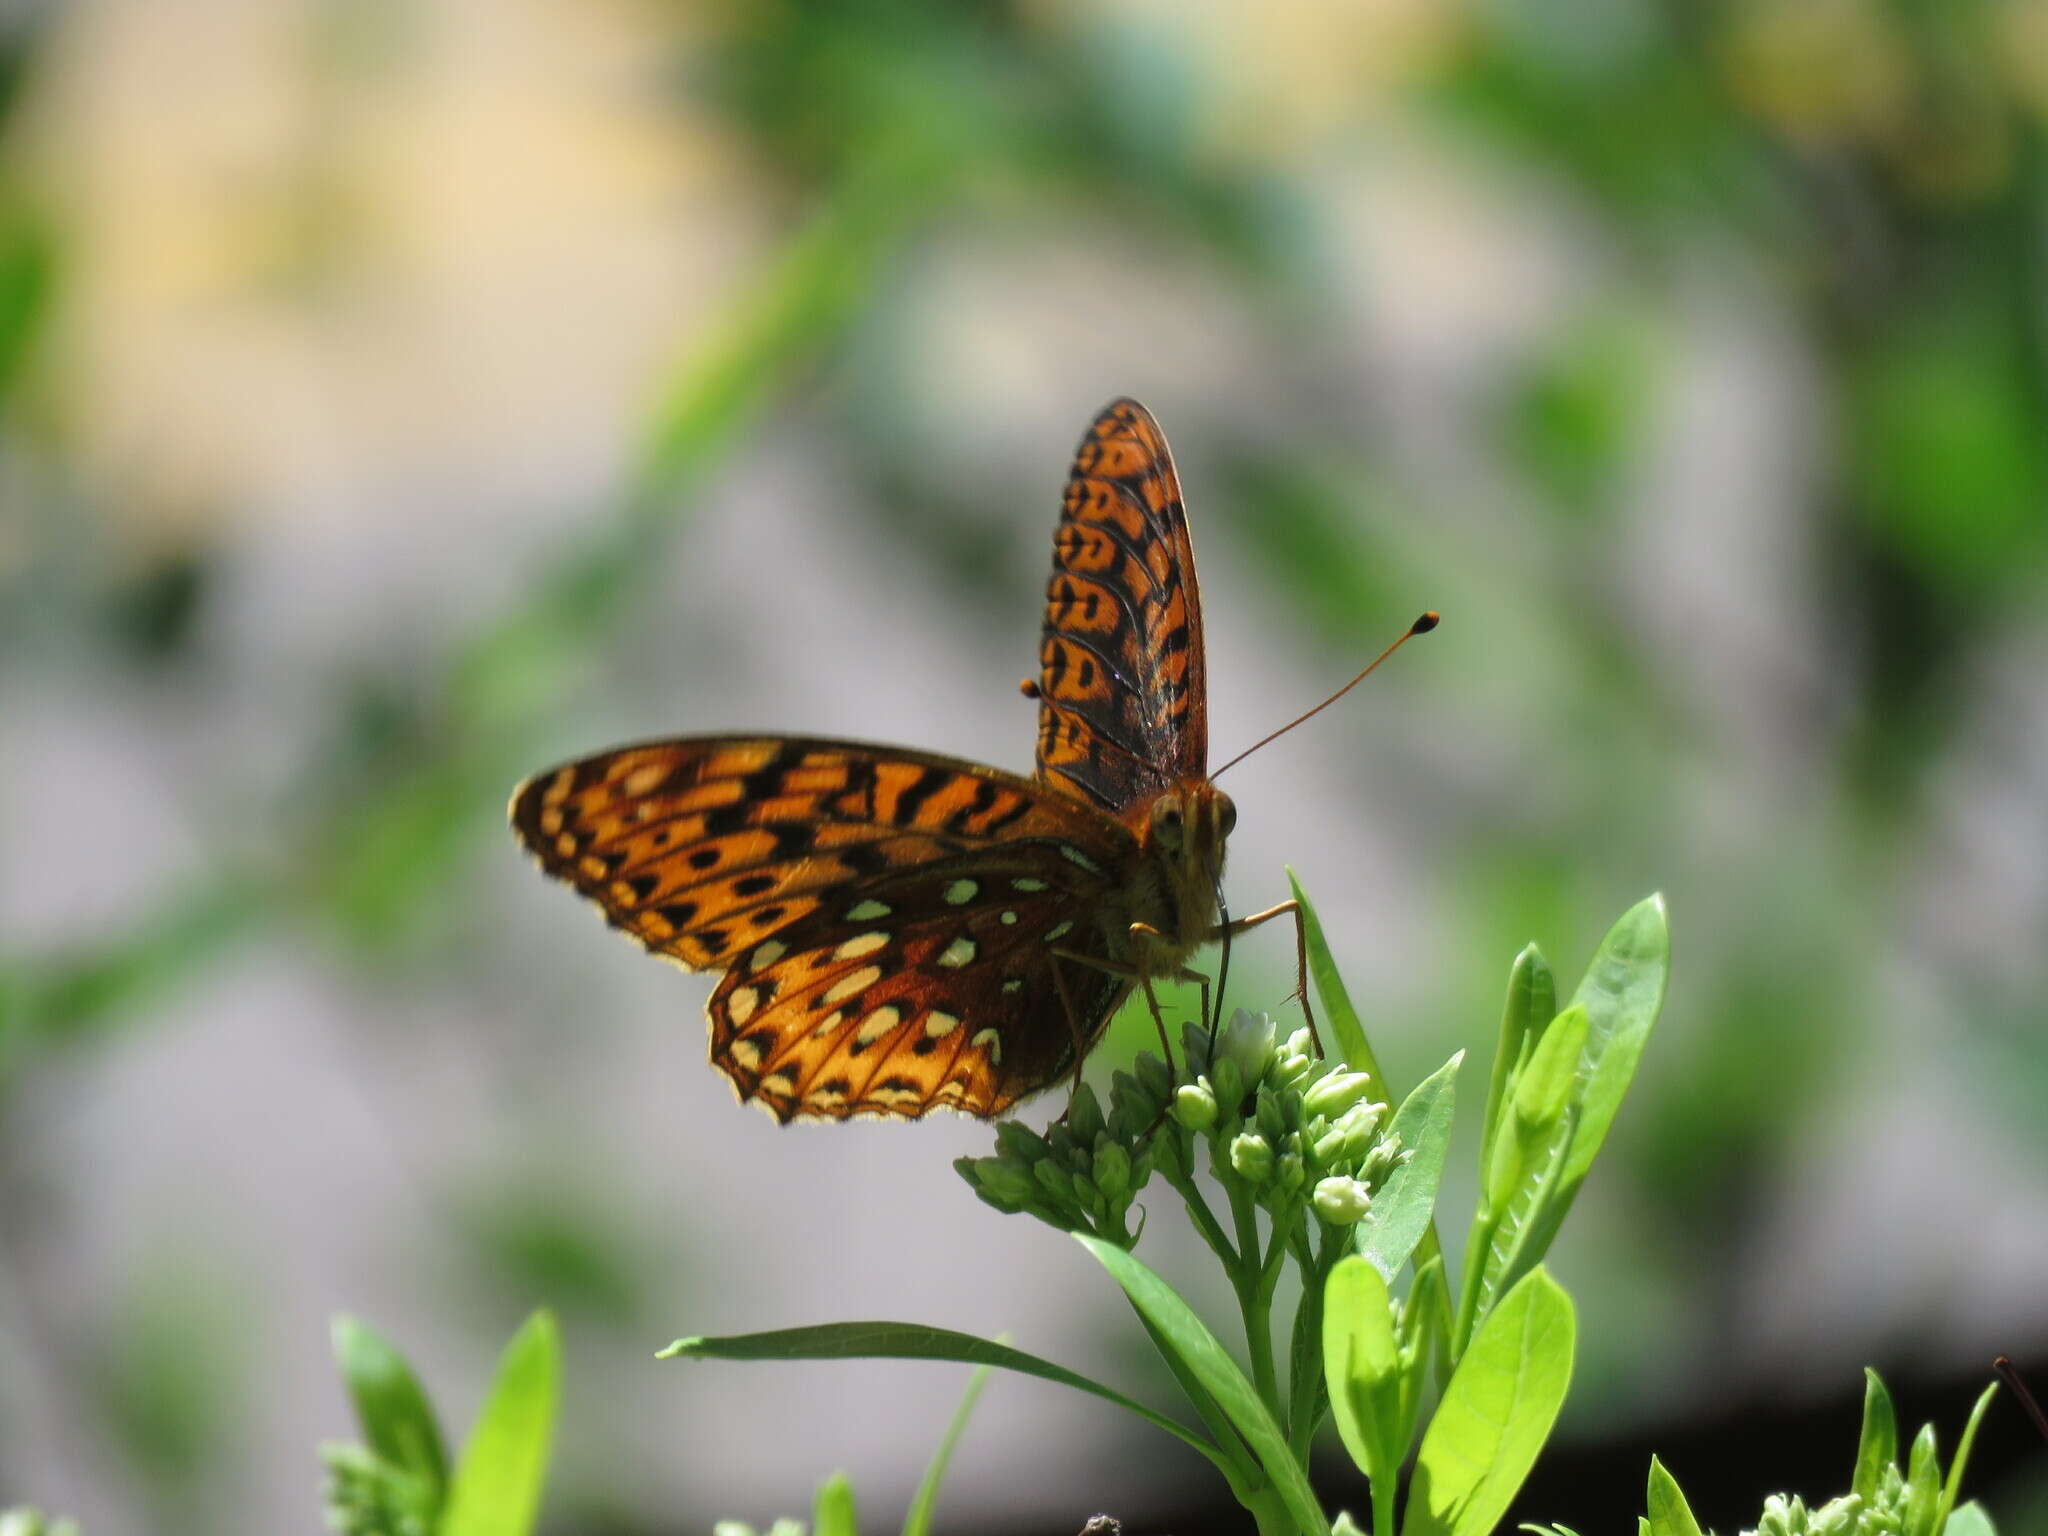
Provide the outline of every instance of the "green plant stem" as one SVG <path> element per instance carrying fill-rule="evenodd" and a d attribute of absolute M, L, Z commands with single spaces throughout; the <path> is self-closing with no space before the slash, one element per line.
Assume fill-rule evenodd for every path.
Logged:
<path fill-rule="evenodd" d="M 1222 1261 L 1228 1271 L 1234 1274 L 1241 1263 L 1240 1256 L 1193 1179 L 1189 1177 L 1185 1181 L 1169 1179 L 1169 1183 L 1182 1198 L 1195 1228 Z"/>
<path fill-rule="evenodd" d="M 1321 1254 L 1315 1252 L 1307 1235 L 1297 1233 L 1291 1245 L 1304 1284 L 1293 1327 L 1295 1373 L 1290 1381 L 1290 1411 L 1285 1421 L 1290 1447 L 1297 1459 L 1306 1467 L 1315 1430 L 1320 1421 L 1325 1384 L 1322 1378 L 1320 1340 L 1323 1311 L 1323 1294 L 1328 1275 L 1343 1244 L 1325 1240 Z"/>
<path fill-rule="evenodd" d="M 1248 1191 L 1241 1188 L 1238 1180 L 1229 1185 L 1230 1202 L 1237 1229 L 1239 1261 L 1230 1275 L 1243 1315 L 1254 1385 L 1276 1420 L 1284 1423 L 1284 1408 L 1280 1398 L 1271 1337 L 1271 1288 L 1258 1234 L 1256 1208 Z"/>
<path fill-rule="evenodd" d="M 1399 1489 L 1397 1476 L 1373 1478 L 1370 1485 L 1373 1519 L 1374 1536 L 1396 1536 L 1396 1501 Z"/>

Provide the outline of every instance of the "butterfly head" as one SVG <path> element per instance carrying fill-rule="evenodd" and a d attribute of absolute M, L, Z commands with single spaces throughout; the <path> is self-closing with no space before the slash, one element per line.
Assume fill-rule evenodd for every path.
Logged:
<path fill-rule="evenodd" d="M 1198 929 L 1206 931 L 1212 920 L 1217 882 L 1223 867 L 1226 839 L 1236 824 L 1236 811 L 1230 797 L 1204 778 L 1164 791 L 1152 802 L 1141 835 L 1141 847 L 1159 870 L 1187 936 Z"/>

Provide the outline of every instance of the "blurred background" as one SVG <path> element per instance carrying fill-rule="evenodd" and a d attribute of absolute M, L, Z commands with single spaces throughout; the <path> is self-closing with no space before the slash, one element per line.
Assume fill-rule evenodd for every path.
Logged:
<path fill-rule="evenodd" d="M 0 1495 L 76 1514 L 93 1536 L 314 1529 L 320 1441 L 353 1433 L 328 1357 L 328 1316 L 355 1311 L 408 1349 L 459 1429 L 517 1318 L 541 1302 L 563 1314 L 569 1371 L 552 1529 L 629 1536 L 795 1512 L 841 1466 L 880 1525 L 897 1519 L 964 1379 L 942 1366 L 655 1364 L 671 1336 L 881 1315 L 994 1333 L 1142 1392 L 1163 1390 L 1111 1288 L 1071 1244 L 977 1204 L 948 1166 L 989 1139 L 968 1121 L 778 1131 L 703 1065 L 702 981 L 647 963 L 517 854 L 501 816 L 512 783 L 557 758 L 665 732 L 772 728 L 877 738 L 1027 767 L 1041 591 L 1065 462 L 1091 413 L 1115 393 L 1143 398 L 1173 437 L 1201 555 L 1217 761 L 1327 693 L 1426 606 L 1446 622 L 1340 707 L 1234 770 L 1233 906 L 1269 904 L 1299 869 L 1400 1088 L 1464 1044 L 1489 1050 L 1510 957 L 1534 938 L 1570 984 L 1610 919 L 1653 888 L 1670 897 L 1675 984 L 1636 1092 L 1553 1260 L 1590 1321 L 1558 1454 L 1522 1515 L 1627 1530 L 1655 1447 L 1723 1531 L 1752 1520 L 1765 1492 L 1846 1487 L 1864 1363 L 1951 1440 L 1996 1351 L 2048 1369 L 2048 0 L 1268 0 L 1258 7 L 1145 0 L 659 4 L 649 0 L 0 0 Z M 998 1379 L 962 1444 L 941 1517 L 960 1530 L 1065 1532 L 1105 1508 L 1140 1530 L 1226 1528 L 1209 1469 L 1152 1431 L 1048 1385 Z M 2007 1530 L 2048 1525 L 2048 1456 L 2008 1405 L 1994 1411 L 1977 1484 Z M 1237 947 L 1232 1001 L 1278 1008 L 1293 979 L 1284 937 Z M 1182 1278 L 1202 1270 L 1171 1219 L 1146 1253 Z"/>

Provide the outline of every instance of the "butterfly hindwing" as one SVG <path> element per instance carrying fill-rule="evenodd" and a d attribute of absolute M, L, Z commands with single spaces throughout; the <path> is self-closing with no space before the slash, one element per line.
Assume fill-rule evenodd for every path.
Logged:
<path fill-rule="evenodd" d="M 918 1114 L 937 1103 L 988 1116 L 1051 1080 L 1104 1022 L 1124 984 L 1073 959 L 1062 964 L 1074 1021 L 1054 978 L 1052 946 L 1098 955 L 1106 949 L 1096 914 L 1112 902 L 1131 849 L 1130 833 L 1106 816 L 1045 786 L 972 763 L 893 748 L 818 739 L 696 738 L 629 746 L 537 775 L 513 796 L 512 824 L 549 873 L 568 881 L 647 947 L 692 968 L 729 968 L 711 1002 L 712 1058 L 742 1092 L 786 1119 L 793 1115 Z"/>
<path fill-rule="evenodd" d="M 1162 430 L 1142 404 L 1123 398 L 1103 409 L 1084 436 L 1072 464 L 1055 543 L 1040 653 L 1038 774 L 1120 816 L 1169 786 L 1206 773 L 1206 683 L 1199 596 L 1179 483 Z"/>
<path fill-rule="evenodd" d="M 979 857 L 945 860 L 876 877 L 737 960 L 710 1000 L 712 1059 L 746 1098 L 757 1099 L 780 1118 L 841 1118 L 864 1113 L 916 1116 L 937 1105 L 988 1116 L 1061 1076 L 1106 1022 L 1129 982 L 1076 956 L 1106 957 L 1105 933 L 1088 915 L 1103 908 L 1097 884 L 1048 844 L 1023 844 Z"/>

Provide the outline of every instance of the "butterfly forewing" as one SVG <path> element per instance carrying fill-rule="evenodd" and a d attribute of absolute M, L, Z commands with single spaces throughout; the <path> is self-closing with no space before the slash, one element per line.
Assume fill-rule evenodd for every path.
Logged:
<path fill-rule="evenodd" d="M 1057 950 L 1100 955 L 1105 942 L 1099 921 L 1131 856 L 1132 838 L 1118 823 L 1042 785 L 972 763 L 896 749 L 814 739 L 708 738 L 631 746 L 542 773 L 519 789 L 512 804 L 513 826 L 547 871 L 569 881 L 648 947 L 693 968 L 730 968 L 710 1003 L 713 1063 L 779 1116 L 917 1115 L 938 1104 L 988 1116 L 1053 1079 L 1106 1018 L 1125 983 L 1071 959 L 1056 977 Z M 1073 1005 L 1074 1026 L 1058 992 L 1064 983 Z"/>
<path fill-rule="evenodd" d="M 1206 688 L 1199 597 L 1181 491 L 1163 433 L 1143 405 L 1121 398 L 1100 412 L 1077 448 L 1065 493 L 1042 635 L 1038 759 L 1039 775 L 1121 816 L 1141 806 L 1160 791 L 1206 774 Z"/>

